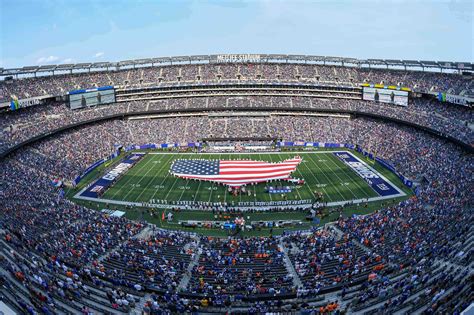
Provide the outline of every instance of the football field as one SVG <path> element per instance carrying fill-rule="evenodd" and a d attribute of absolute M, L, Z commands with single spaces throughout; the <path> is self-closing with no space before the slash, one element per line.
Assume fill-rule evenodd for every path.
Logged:
<path fill-rule="evenodd" d="M 229 205 L 237 205 L 243 202 L 269 202 L 299 200 L 316 201 L 318 194 L 322 194 L 324 202 L 337 202 L 380 197 L 378 193 L 353 169 L 341 160 L 331 151 L 313 151 L 315 152 L 295 153 L 276 152 L 266 153 L 230 153 L 214 154 L 158 152 L 149 152 L 135 165 L 119 178 L 117 182 L 106 190 L 100 199 L 136 203 L 147 203 L 194 202 L 225 202 Z M 292 175 L 293 178 L 304 179 L 306 184 L 299 186 L 283 181 L 246 186 L 247 191 L 236 196 L 231 195 L 225 186 L 210 182 L 190 180 L 175 177 L 169 172 L 172 162 L 177 159 L 212 159 L 225 160 L 248 159 L 271 162 L 279 162 L 292 157 L 296 155 L 301 156 L 303 160 Z M 266 186 L 290 186 L 291 192 L 284 194 L 279 193 L 271 194 L 266 191 Z"/>

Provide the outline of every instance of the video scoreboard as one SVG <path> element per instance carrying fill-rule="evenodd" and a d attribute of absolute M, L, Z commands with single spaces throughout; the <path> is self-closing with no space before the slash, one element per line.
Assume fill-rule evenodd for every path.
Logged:
<path fill-rule="evenodd" d="M 69 103 L 71 109 L 77 109 L 107 104 L 115 103 L 115 91 L 113 86 L 106 86 L 97 88 L 80 90 L 71 91 L 67 94 L 69 94 Z"/>
<path fill-rule="evenodd" d="M 378 85 L 370 85 L 366 84 L 368 85 L 363 85 L 363 100 L 376 101 L 374 102 L 388 103 L 401 106 L 408 106 L 409 88 L 402 88 L 389 86 L 389 87 Z"/>

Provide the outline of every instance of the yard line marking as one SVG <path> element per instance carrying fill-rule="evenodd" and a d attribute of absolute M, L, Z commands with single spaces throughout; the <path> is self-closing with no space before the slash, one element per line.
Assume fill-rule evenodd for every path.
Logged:
<path fill-rule="evenodd" d="M 327 179 L 329 183 L 331 183 L 335 190 L 342 198 L 342 200 L 348 200 L 341 192 L 339 189 L 337 183 L 336 185 L 336 181 L 331 180 L 331 177 L 326 174 L 328 174 L 323 167 L 319 166 L 317 162 L 310 157 L 311 158 L 309 158 L 316 167 L 321 170 L 322 175 Z"/>
<path fill-rule="evenodd" d="M 339 189 L 338 185 L 333 185 L 341 196 L 343 196 L 343 200 L 347 200 L 342 194 Z M 349 185 L 347 186 L 352 195 L 353 199 L 357 198 L 357 197 L 352 190 L 351 190 Z M 324 173 L 325 177 L 329 179 L 331 177 L 327 177 L 326 174 L 327 172 L 323 170 L 322 166 L 321 169 L 323 173 Z M 337 172 L 332 172 L 330 173 L 334 173 L 338 179 L 342 181 L 342 180 L 337 174 Z M 314 164 L 316 164 L 316 161 L 310 157 Z M 323 161 L 322 163 L 325 165 L 327 164 Z M 333 183 L 337 183 L 334 181 L 333 181 L 329 180 Z M 316 166 L 319 167 L 319 165 Z M 331 157 L 332 159 L 332 156 Z"/>
<path fill-rule="evenodd" d="M 307 163 L 300 163 L 303 164 L 309 171 L 309 172 L 319 185 L 321 185 L 321 183 L 314 173 L 312 172 L 311 168 L 310 168 L 305 164 Z M 323 185 L 321 188 L 325 193 L 325 198 L 328 198 L 329 201 L 332 201 L 331 194 L 328 194 L 327 190 L 326 190 Z M 319 167 L 318 168 L 319 170 Z M 313 194 L 314 196 L 314 193 Z"/>
<path fill-rule="evenodd" d="M 159 167 L 159 169 L 151 179 L 147 184 L 141 191 L 139 195 L 136 197 L 134 201 L 139 201 L 139 199 L 144 192 L 152 185 L 149 184 L 153 184 L 154 180 L 155 177 L 160 174 L 159 170 L 161 170 L 162 167 Z M 161 158 L 157 160 L 153 159 L 153 162 L 163 161 L 161 160 L 164 158 Z M 161 162 L 159 163 L 155 163 L 158 164 L 163 165 Z M 149 170 L 154 169 L 154 167 L 153 167 Z"/>
<path fill-rule="evenodd" d="M 164 200 L 168 200 L 167 199 L 174 186 L 178 180 L 179 179 L 181 178 L 176 177 L 174 182 L 173 183 L 173 184 L 170 188 L 165 196 Z"/>
<path fill-rule="evenodd" d="M 133 174 L 137 172 L 142 169 L 152 161 L 153 161 L 153 158 L 150 158 L 147 162 L 143 163 L 143 165 L 140 163 L 139 164 L 137 168 L 133 168 L 124 174 L 124 176 L 128 174 Z M 134 176 L 130 176 L 122 185 L 117 191 L 110 196 L 110 198 L 115 198 L 115 197 L 118 193 L 122 191 L 122 190 L 130 181 L 133 177 Z M 120 178 L 113 186 L 108 189 L 108 190 L 114 187 L 121 182 Z M 107 192 L 107 190 L 104 194 L 104 197 Z M 142 158 L 146 158 L 148 156 L 146 156 Z M 144 160 L 141 161 L 139 162 L 144 162 L 142 161 Z"/>
<path fill-rule="evenodd" d="M 141 175 L 140 178 L 137 183 L 133 183 L 136 185 L 139 185 L 150 171 L 155 168 L 153 167 L 155 166 L 151 166 L 145 173 L 146 174 Z M 133 191 L 134 191 L 134 189 L 130 189 L 122 198 L 124 200 L 126 200 L 127 196 Z M 149 162 L 155 161 L 155 159 L 151 159 Z M 132 176 L 131 178 L 133 178 Z"/>
<path fill-rule="evenodd" d="M 299 197 L 299 200 L 302 200 L 302 198 L 300 194 L 298 189 L 295 188 L 296 191 Z M 282 159 L 281 155 L 279 154 L 278 153 L 278 158 L 281 160 L 284 160 L 284 158 Z M 298 168 L 297 166 L 295 170 L 298 170 Z"/>
<path fill-rule="evenodd" d="M 190 188 L 188 189 L 183 189 L 183 190 L 178 200 L 179 201 L 190 201 L 191 197 L 191 196 L 186 195 L 189 193 L 192 195 L 196 194 L 197 196 L 199 193 L 199 192 L 198 188 L 201 184 L 202 181 L 197 181 L 199 184 L 196 183 L 196 180 L 186 180 L 186 184 L 184 184 Z M 200 159 L 202 155 L 202 154 L 198 153 L 200 154 L 195 154 L 194 159 Z M 186 199 L 182 200 L 184 195 Z M 198 185 L 198 187 L 197 187 L 194 186 Z"/>
<path fill-rule="evenodd" d="M 183 195 L 186 190 L 186 187 L 190 187 L 187 185 L 189 184 L 189 180 L 186 180 L 185 182 L 185 186 L 183 186 L 184 188 L 183 187 L 182 192 L 178 200 L 179 201 L 181 201 Z"/>
<path fill-rule="evenodd" d="M 168 177 L 169 176 L 169 172 L 167 172 L 165 176 L 162 181 L 161 180 L 160 186 L 162 186 Z M 151 198 L 149 199 L 152 200 L 153 200 L 156 194 L 159 190 L 160 189 L 156 189 Z M 169 162 L 173 159 L 173 155 L 171 155 L 170 159 L 165 163 L 163 164 L 169 164 Z"/>
<path fill-rule="evenodd" d="M 194 195 L 193 202 L 193 203 L 196 202 L 196 199 L 199 193 L 199 191 L 202 181 L 199 181 L 199 184 L 197 190 Z"/>
<path fill-rule="evenodd" d="M 354 177 L 352 178 L 348 173 L 344 172 L 344 175 L 353 183 L 360 189 L 358 190 L 362 190 L 363 194 L 368 198 L 371 197 L 363 187 L 359 185 L 359 180 L 356 180 L 356 178 L 358 179 L 361 177 Z M 334 162 L 337 161 L 338 161 L 343 164 L 347 167 L 344 163 L 340 161 L 336 158 L 337 159 L 332 158 L 331 161 L 335 166 L 339 167 L 338 163 Z M 360 196 L 358 196 L 354 194 L 354 198 L 358 198 Z M 352 169 L 350 170 L 353 172 L 354 172 Z M 352 190 L 351 191 L 352 193 Z"/>
<path fill-rule="evenodd" d="M 170 193 L 173 189 L 173 188 L 177 181 L 181 179 L 182 178 L 176 177 L 175 178 L 175 182 L 174 180 L 173 184 L 168 191 L 164 199 L 166 202 L 167 200 L 167 199 Z"/>

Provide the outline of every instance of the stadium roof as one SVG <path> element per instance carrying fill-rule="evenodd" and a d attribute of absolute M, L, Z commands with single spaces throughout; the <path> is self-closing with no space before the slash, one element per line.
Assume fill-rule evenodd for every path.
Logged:
<path fill-rule="evenodd" d="M 19 68 L 12 68 L 8 69 L 0 68 L 0 76 L 5 76 L 25 74 L 35 74 L 45 72 L 63 71 L 86 70 L 93 68 L 118 68 L 127 67 L 167 65 L 189 63 L 254 63 L 278 62 L 293 63 L 328 63 L 341 65 L 352 64 L 359 66 L 382 66 L 388 68 L 397 68 L 404 67 L 408 70 L 415 70 L 422 68 L 457 70 L 474 70 L 474 64 L 470 62 L 428 61 L 406 60 L 380 59 L 369 59 L 365 60 L 353 58 L 322 56 L 292 55 L 275 54 L 224 54 L 220 55 L 206 55 L 163 57 L 138 59 L 115 62 L 105 62 L 87 63 L 32 66 L 27 66 Z"/>

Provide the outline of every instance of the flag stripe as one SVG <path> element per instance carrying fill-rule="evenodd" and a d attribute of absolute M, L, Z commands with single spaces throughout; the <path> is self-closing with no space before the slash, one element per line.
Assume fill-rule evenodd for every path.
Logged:
<path fill-rule="evenodd" d="M 266 166 L 290 164 L 294 165 L 295 164 L 299 164 L 300 161 L 296 160 L 285 160 L 285 161 L 277 163 L 262 162 L 242 161 L 220 161 L 220 163 L 221 167 L 234 166 L 243 166 L 241 165 L 250 166 Z M 236 163 L 236 162 L 240 162 L 241 163 Z"/>
<path fill-rule="evenodd" d="M 238 168 L 222 171 L 218 174 L 223 175 L 242 174 L 242 173 L 249 174 L 258 174 L 271 173 L 277 171 L 292 171 L 296 169 L 296 167 L 276 167 L 274 168 L 268 168 L 254 169 L 250 169 L 250 170 L 242 168 Z"/>
<path fill-rule="evenodd" d="M 206 178 L 192 177 L 187 175 L 183 176 L 182 177 L 186 179 L 197 179 L 205 181 L 215 182 L 219 183 L 223 183 L 229 186 L 239 186 L 247 184 L 257 183 L 271 181 L 269 180 L 285 179 L 289 179 L 288 175 L 287 174 L 283 174 L 283 175 L 269 177 L 255 178 L 251 179 L 247 178 L 243 179 L 232 179 L 210 178 Z"/>
<path fill-rule="evenodd" d="M 212 179 L 210 180 L 217 179 L 228 179 L 230 180 L 235 179 L 233 180 L 238 179 L 243 180 L 248 179 L 250 180 L 256 178 L 271 178 L 275 176 L 288 175 L 289 175 L 290 171 L 278 171 L 280 172 L 275 172 L 264 174 L 242 174 L 220 175 L 199 175 L 179 174 L 175 174 L 176 176 L 193 178 Z"/>
<path fill-rule="evenodd" d="M 171 168 L 171 173 L 176 176 L 187 179 L 193 179 L 216 182 L 225 184 L 229 186 L 236 187 L 252 183 L 262 182 L 279 179 L 291 180 L 290 174 L 295 171 L 302 159 L 298 157 L 277 163 L 273 163 L 261 161 L 241 160 L 225 160 L 221 161 L 215 160 L 175 160 Z"/>
<path fill-rule="evenodd" d="M 300 163 L 280 163 L 282 164 L 277 164 L 271 165 L 273 164 L 257 165 L 223 165 L 225 166 L 220 165 L 220 169 L 231 169 L 233 168 L 256 169 L 272 168 L 279 167 L 295 167 Z"/>

